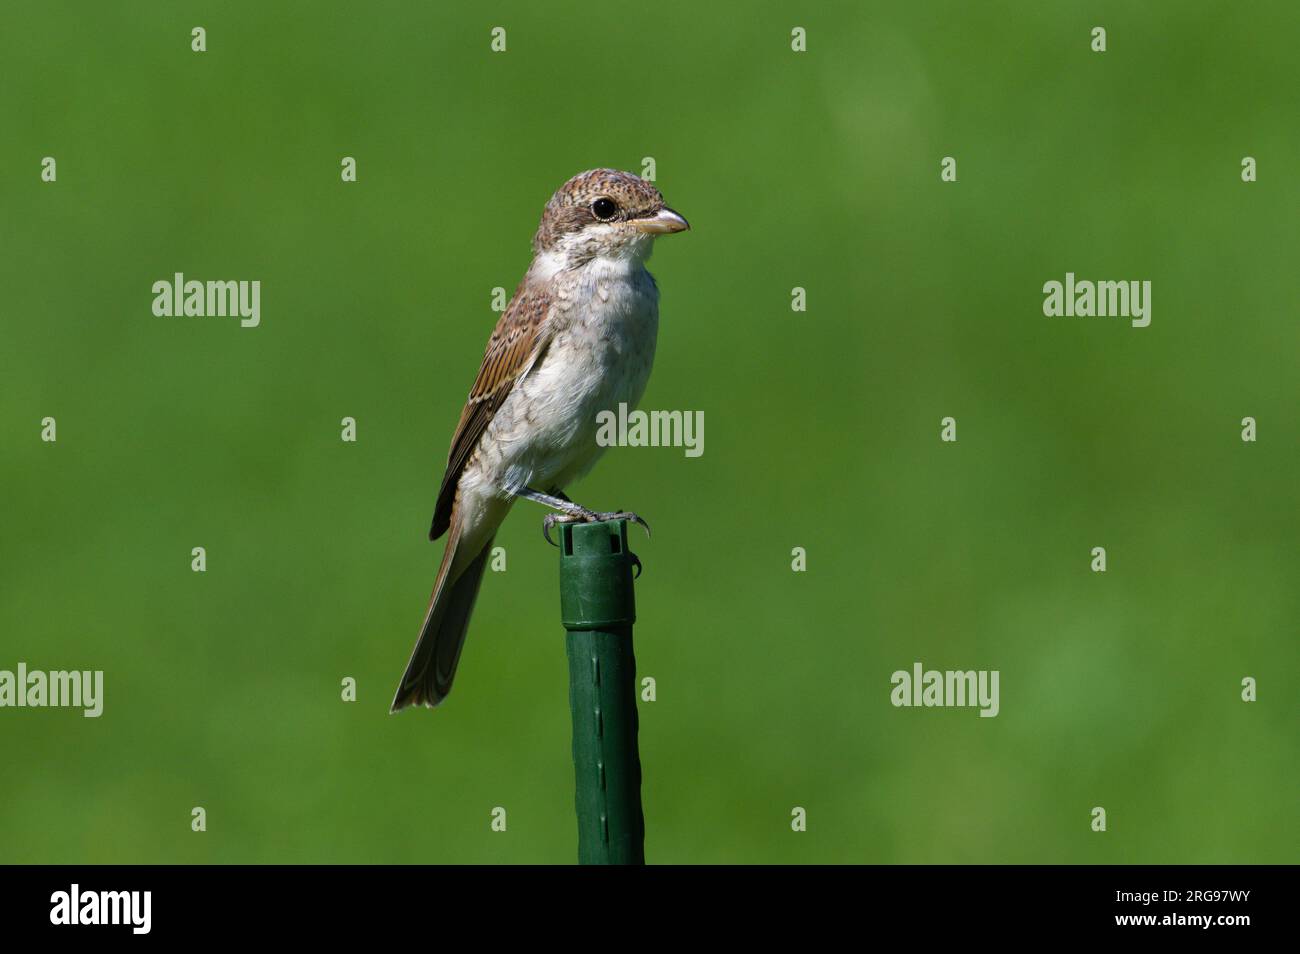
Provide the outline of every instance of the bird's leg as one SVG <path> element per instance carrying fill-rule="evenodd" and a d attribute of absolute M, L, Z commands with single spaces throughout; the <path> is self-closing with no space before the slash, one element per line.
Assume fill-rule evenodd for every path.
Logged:
<path fill-rule="evenodd" d="M 582 522 L 590 522 L 598 518 L 595 513 L 574 503 L 561 493 L 551 495 L 525 487 L 514 494 L 541 504 L 559 512 L 546 515 L 543 522 L 543 535 L 546 542 L 556 545 L 550 536 L 550 531 L 557 523 Z"/>
<path fill-rule="evenodd" d="M 548 494 L 525 487 L 514 492 L 515 496 L 534 501 L 566 515 L 590 521 L 596 516 L 594 512 L 575 503 L 561 493 Z"/>
<path fill-rule="evenodd" d="M 608 512 L 596 512 L 570 501 L 562 492 L 548 494 L 525 487 L 515 492 L 515 496 L 532 500 L 559 512 L 545 516 L 543 524 L 543 534 L 548 543 L 554 544 L 549 535 L 551 528 L 560 523 L 585 522 L 600 522 L 614 520 L 629 520 L 642 526 L 649 537 L 650 529 L 645 520 L 635 513 L 626 511 Z"/>

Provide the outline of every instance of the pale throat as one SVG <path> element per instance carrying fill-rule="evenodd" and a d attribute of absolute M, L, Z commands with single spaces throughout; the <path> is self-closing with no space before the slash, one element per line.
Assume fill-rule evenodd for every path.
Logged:
<path fill-rule="evenodd" d="M 582 270 L 592 277 L 598 276 L 605 280 L 635 280 L 641 273 L 653 249 L 653 239 L 649 236 L 637 236 L 630 238 L 612 235 L 592 235 L 590 229 L 564 237 L 551 248 L 540 252 L 535 256 L 529 270 L 530 278 L 546 281 L 565 271 Z M 598 241 L 594 256 L 591 247 L 593 238 Z"/>

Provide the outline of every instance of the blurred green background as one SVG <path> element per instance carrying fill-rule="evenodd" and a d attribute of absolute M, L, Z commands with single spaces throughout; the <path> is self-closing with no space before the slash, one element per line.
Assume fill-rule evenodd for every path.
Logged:
<path fill-rule="evenodd" d="M 509 569 L 487 576 L 453 695 L 441 709 L 387 715 L 442 549 L 424 539 L 451 433 L 495 319 L 490 289 L 516 286 L 545 199 L 576 171 L 656 160 L 659 186 L 695 229 L 660 243 L 651 265 L 662 289 L 659 357 L 643 407 L 705 411 L 705 455 L 663 448 L 614 449 L 573 495 L 592 507 L 634 507 L 654 525 L 638 590 L 637 658 L 659 695 L 640 709 L 649 862 L 1285 862 L 1297 859 L 1298 429 L 1296 285 L 1300 10 L 1292 3 L 778 5 L 197 3 L 6 5 L 0 24 L 0 233 L 3 531 L 0 535 L 0 667 L 104 669 L 106 711 L 0 709 L 0 862 L 571 862 L 576 856 L 566 672 L 553 551 L 540 540 L 541 508 L 519 504 L 499 536 Z M 262 280 L 262 324 L 153 317 L 151 283 L 179 271 L 193 278 Z M 889 674 L 918 660 L 933 669 L 999 669 L 1002 713 L 891 707 Z M 1043 317 L 1041 287 L 1065 275 L 1152 281 L 1152 323 Z M 1109 571 L 1089 572 L 1091 547 L 1107 547 Z M 358 182 L 340 182 L 341 157 L 357 157 Z M 957 157 L 958 182 L 940 182 L 941 157 Z M 491 27 L 507 28 L 507 53 L 489 51 Z M 206 27 L 208 52 L 190 52 L 191 27 Z M 340 441 L 341 417 L 358 419 L 358 442 Z M 1258 679 L 1259 702 L 1240 701 L 1242 677 Z M 44 416 L 58 419 L 58 443 L 38 439 Z M 190 572 L 193 546 L 207 547 L 208 572 Z M 190 832 L 191 807 L 207 809 L 208 832 Z M 1107 833 L 1089 830 L 1092 806 L 1107 808 Z M 1245 415 L 1260 422 L 1257 444 L 1239 439 Z M 1258 159 L 1258 183 L 1240 181 L 1244 155 Z M 58 183 L 38 179 L 45 155 L 57 158 Z M 946 415 L 958 419 L 958 443 L 938 439 Z M 1108 28 L 1108 52 L 1089 50 L 1095 25 Z M 339 700 L 343 676 L 358 680 L 358 702 Z M 508 832 L 489 830 L 493 807 L 508 809 Z M 790 51 L 792 27 L 807 29 L 808 52 Z M 790 831 L 792 807 L 807 808 L 808 831 Z M 808 311 L 791 312 L 792 287 L 807 288 Z M 791 572 L 794 546 L 807 548 L 807 572 Z"/>

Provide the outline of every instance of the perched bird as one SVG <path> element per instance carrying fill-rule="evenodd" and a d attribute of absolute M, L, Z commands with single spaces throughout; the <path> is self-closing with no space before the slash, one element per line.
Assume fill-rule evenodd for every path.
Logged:
<path fill-rule="evenodd" d="M 492 335 L 454 435 L 431 526 L 430 540 L 450 532 L 420 634 L 392 703 L 393 712 L 411 705 L 437 706 L 449 693 L 494 536 L 517 497 L 527 498 L 558 511 L 543 522 L 546 534 L 555 522 L 640 518 L 631 513 L 598 513 L 571 502 L 563 491 L 591 469 L 603 450 L 596 442 L 598 412 L 636 404 L 645 390 L 655 351 L 658 322 L 658 288 L 645 266 L 656 236 L 689 229 L 686 219 L 665 205 L 661 192 L 638 176 L 599 168 L 572 177 L 548 201 L 533 241 L 533 260 Z"/>

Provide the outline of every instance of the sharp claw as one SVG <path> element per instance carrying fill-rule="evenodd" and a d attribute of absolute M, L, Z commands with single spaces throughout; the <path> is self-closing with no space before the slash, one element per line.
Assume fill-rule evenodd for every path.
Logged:
<path fill-rule="evenodd" d="M 631 559 L 636 571 L 633 579 L 639 579 L 643 569 L 642 563 L 637 555 L 633 553 L 634 554 L 630 554 Z"/>
<path fill-rule="evenodd" d="M 627 511 L 621 511 L 610 513 L 597 515 L 603 520 L 626 520 L 641 525 L 646 532 L 648 539 L 652 535 L 651 530 L 647 522 L 636 513 Z"/>
<path fill-rule="evenodd" d="M 555 513 L 546 515 L 543 520 L 543 536 L 546 542 L 554 546 L 561 546 L 550 537 L 550 531 L 556 524 L 580 521 L 589 522 L 596 522 L 618 520 L 630 521 L 640 525 L 646 531 L 647 537 L 651 537 L 651 530 L 647 522 L 636 513 L 623 511 L 618 512 L 600 513 L 583 509 L 573 513 Z"/>
<path fill-rule="evenodd" d="M 545 540 L 553 546 L 559 547 L 561 545 L 550 538 L 550 531 L 555 525 L 571 523 L 581 520 L 588 521 L 597 516 L 588 512 L 580 513 L 557 513 L 547 514 L 543 520 L 543 535 Z"/>
<path fill-rule="evenodd" d="M 543 521 L 543 536 L 547 543 L 558 548 L 559 544 L 551 539 L 550 535 L 550 531 L 557 521 L 554 515 L 547 515 Z"/>

